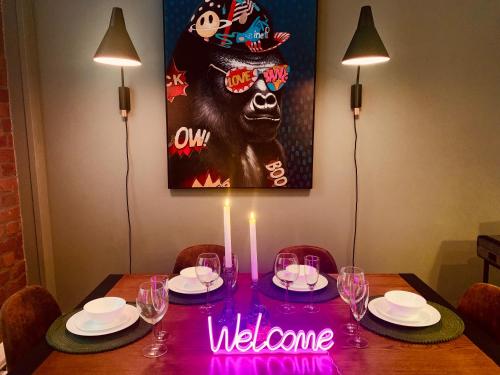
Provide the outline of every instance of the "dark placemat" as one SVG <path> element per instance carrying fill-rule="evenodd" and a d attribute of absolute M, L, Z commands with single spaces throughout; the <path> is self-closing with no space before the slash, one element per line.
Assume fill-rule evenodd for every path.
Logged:
<path fill-rule="evenodd" d="M 53 322 L 46 334 L 46 340 L 49 345 L 56 350 L 67 353 L 78 354 L 83 354 L 96 353 L 108 351 L 122 347 L 134 342 L 148 334 L 152 330 L 152 325 L 148 324 L 141 318 L 131 326 L 121 331 L 107 335 L 90 337 L 77 335 L 73 334 L 66 329 L 66 323 L 70 317 L 82 309 L 77 309 L 60 317 Z"/>
<path fill-rule="evenodd" d="M 284 301 L 286 290 L 277 286 L 271 281 L 274 276 L 274 272 L 270 272 L 259 279 L 258 286 L 260 292 L 270 298 Z M 313 292 L 313 302 L 315 303 L 326 302 L 339 296 L 336 280 L 327 274 L 322 274 L 328 281 L 328 285 L 323 289 Z M 289 291 L 289 301 L 295 303 L 310 303 L 310 292 L 303 292 Z"/>
<path fill-rule="evenodd" d="M 439 311 L 441 315 L 441 320 L 437 323 L 428 327 L 405 327 L 390 323 L 378 318 L 368 311 L 365 316 L 361 321 L 361 325 L 369 330 L 374 332 L 380 335 L 411 343 L 426 344 L 434 344 L 449 341 L 459 337 L 463 333 L 465 326 L 461 318 L 451 310 L 439 304 L 428 301 L 428 303 Z M 376 298 L 381 296 L 370 297 L 370 300 Z"/>
<path fill-rule="evenodd" d="M 183 294 L 175 292 L 169 289 L 169 302 L 173 304 L 186 305 L 200 305 L 206 303 L 206 293 L 196 294 Z M 209 303 L 214 303 L 223 300 L 225 296 L 226 290 L 224 285 L 213 291 L 209 292 Z M 236 290 L 237 286 L 236 284 L 233 292 Z"/>

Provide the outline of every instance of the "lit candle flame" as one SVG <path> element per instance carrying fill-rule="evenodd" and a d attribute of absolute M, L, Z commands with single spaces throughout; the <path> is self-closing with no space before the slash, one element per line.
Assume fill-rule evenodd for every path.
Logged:
<path fill-rule="evenodd" d="M 256 220 L 255 213 L 253 212 L 251 212 L 249 217 L 249 221 L 252 222 L 256 222 Z"/>
<path fill-rule="evenodd" d="M 224 206 L 226 207 L 230 207 L 230 202 L 229 198 L 226 198 Z"/>

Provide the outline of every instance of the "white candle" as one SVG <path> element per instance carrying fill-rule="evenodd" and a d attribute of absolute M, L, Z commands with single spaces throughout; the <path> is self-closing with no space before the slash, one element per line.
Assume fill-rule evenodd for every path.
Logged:
<path fill-rule="evenodd" d="M 225 254 L 225 268 L 232 268 L 232 264 L 231 233 L 230 210 L 230 204 L 229 199 L 226 199 L 224 207 L 224 232 Z"/>
<path fill-rule="evenodd" d="M 253 211 L 250 215 L 249 219 L 250 241 L 251 269 L 251 273 L 252 281 L 258 281 L 258 267 L 257 252 L 256 229 L 256 219 Z"/>

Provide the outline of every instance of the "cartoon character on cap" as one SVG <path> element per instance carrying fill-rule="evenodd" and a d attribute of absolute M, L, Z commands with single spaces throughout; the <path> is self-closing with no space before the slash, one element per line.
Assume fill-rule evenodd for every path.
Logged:
<path fill-rule="evenodd" d="M 222 47 L 250 51 L 254 53 L 265 52 L 274 49 L 278 47 L 289 39 L 290 34 L 285 32 L 273 32 L 271 22 L 264 9 L 255 2 L 251 0 L 205 0 L 197 9 L 191 20 L 191 24 L 188 31 L 200 37 L 205 41 Z"/>
<path fill-rule="evenodd" d="M 219 16 L 213 11 L 208 11 L 198 18 L 196 22 L 195 29 L 197 33 L 207 41 L 208 39 L 216 34 L 221 24 Z"/>

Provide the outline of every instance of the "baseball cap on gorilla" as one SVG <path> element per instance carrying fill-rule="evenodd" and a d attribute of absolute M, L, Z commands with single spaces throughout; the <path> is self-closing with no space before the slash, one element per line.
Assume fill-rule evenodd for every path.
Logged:
<path fill-rule="evenodd" d="M 218 46 L 235 50 L 257 53 L 269 51 L 278 47 L 290 38 L 290 33 L 284 32 L 274 32 L 270 18 L 267 12 L 263 7 L 252 0 L 203 0 L 198 7 L 192 17 L 188 30 L 192 34 L 201 38 L 207 42 Z"/>

